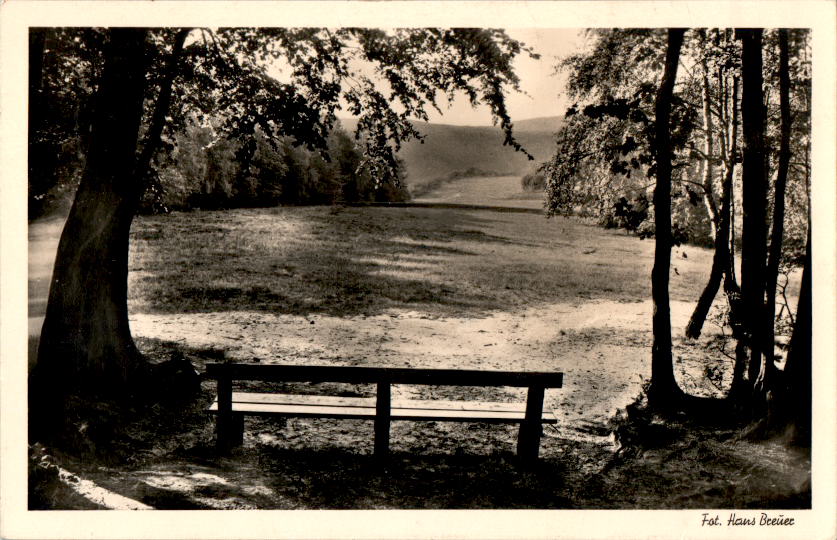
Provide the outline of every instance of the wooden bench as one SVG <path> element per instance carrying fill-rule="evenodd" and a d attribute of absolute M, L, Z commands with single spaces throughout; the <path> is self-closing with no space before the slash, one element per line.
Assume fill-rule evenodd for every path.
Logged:
<path fill-rule="evenodd" d="M 206 377 L 217 380 L 217 399 L 208 410 L 217 416 L 217 444 L 223 452 L 243 443 L 244 415 L 374 420 L 375 431 L 374 452 L 380 457 L 389 452 L 390 422 L 394 420 L 479 422 L 520 424 L 517 452 L 522 458 L 538 458 L 543 423 L 555 424 L 558 420 L 553 413 L 543 411 L 545 388 L 558 388 L 562 386 L 563 374 L 559 372 L 526 372 L 399 368 L 217 363 L 207 365 Z M 424 400 L 391 400 L 392 384 L 512 387 L 528 387 L 526 404 L 512 403 Z M 377 386 L 376 397 L 370 398 L 243 392 L 232 392 L 233 381 L 308 382 L 371 383 Z"/>

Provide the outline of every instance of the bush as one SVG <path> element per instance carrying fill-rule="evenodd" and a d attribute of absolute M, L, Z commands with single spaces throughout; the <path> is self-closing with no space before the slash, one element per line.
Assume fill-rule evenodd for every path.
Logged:
<path fill-rule="evenodd" d="M 546 187 L 546 177 L 544 173 L 539 170 L 523 175 L 521 181 L 522 189 L 525 191 L 543 191 Z"/>

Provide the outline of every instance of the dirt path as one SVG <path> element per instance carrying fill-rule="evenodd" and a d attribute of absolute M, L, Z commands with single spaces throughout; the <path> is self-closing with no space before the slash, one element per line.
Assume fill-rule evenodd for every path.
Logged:
<path fill-rule="evenodd" d="M 50 281 L 59 240 L 67 216 L 57 216 L 47 219 L 39 220 L 29 224 L 28 231 L 28 333 L 29 337 L 39 336 L 45 312 Z"/>
<path fill-rule="evenodd" d="M 134 336 L 175 342 L 192 349 L 214 348 L 224 350 L 228 357 L 237 361 L 247 361 L 344 365 L 382 365 L 402 367 L 449 367 L 479 369 L 560 370 L 565 373 L 565 388 L 549 391 L 547 399 L 566 427 L 600 425 L 619 408 L 623 407 L 639 394 L 642 379 L 650 374 L 651 302 L 629 303 L 594 301 L 574 305 L 559 304 L 512 313 L 500 312 L 485 318 L 429 318 L 415 311 L 394 311 L 374 317 L 304 317 L 244 311 L 196 314 L 135 314 L 130 318 Z M 693 306 L 680 302 L 672 305 L 674 324 L 678 332 L 684 327 Z M 701 362 L 683 362 L 681 368 L 684 376 L 700 374 Z"/>

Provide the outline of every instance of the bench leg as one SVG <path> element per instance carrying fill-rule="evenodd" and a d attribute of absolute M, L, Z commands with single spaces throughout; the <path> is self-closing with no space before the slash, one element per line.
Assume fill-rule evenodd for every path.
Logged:
<path fill-rule="evenodd" d="M 377 394 L 375 423 L 374 454 L 379 457 L 383 457 L 389 454 L 390 424 L 391 412 L 390 408 L 391 394 L 390 384 L 386 382 L 380 382 L 377 386 Z"/>
<path fill-rule="evenodd" d="M 243 444 L 244 424 L 244 414 L 231 413 L 226 415 L 218 414 L 216 421 L 216 441 L 218 450 L 226 452 L 233 448 Z"/>
<path fill-rule="evenodd" d="M 539 454 L 540 439 L 542 434 L 542 427 L 540 423 L 533 425 L 528 425 L 524 422 L 520 428 L 518 440 L 517 451 L 518 456 L 526 460 L 533 460 L 538 458 Z"/>
<path fill-rule="evenodd" d="M 527 396 L 527 403 L 524 422 L 520 426 L 517 451 L 518 456 L 526 460 L 530 460 L 537 459 L 539 454 L 540 439 L 542 434 L 542 424 L 543 404 L 545 388 L 537 386 L 533 386 L 529 388 Z"/>

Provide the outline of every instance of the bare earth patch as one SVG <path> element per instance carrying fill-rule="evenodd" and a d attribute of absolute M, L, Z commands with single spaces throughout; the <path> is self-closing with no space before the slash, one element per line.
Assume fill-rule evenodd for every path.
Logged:
<path fill-rule="evenodd" d="M 345 317 L 280 315 L 243 311 L 191 314 L 136 314 L 130 319 L 134 336 L 176 343 L 188 349 L 216 349 L 224 351 L 227 359 L 242 362 L 339 365 L 366 365 L 402 367 L 561 371 L 565 372 L 565 388 L 548 391 L 546 404 L 555 410 L 560 420 L 559 430 L 576 431 L 574 426 L 605 422 L 614 412 L 635 398 L 650 370 L 651 302 L 631 303 L 595 301 L 575 305 L 563 304 L 528 309 L 515 313 L 502 312 L 479 318 L 430 317 L 420 312 L 397 310 L 382 315 Z M 681 384 L 703 379 L 703 366 L 699 361 L 680 362 Z M 683 328 L 692 308 L 688 303 L 674 303 L 675 324 Z M 419 390 L 399 387 L 395 391 L 404 393 Z M 507 390 L 512 393 L 522 400 L 523 391 Z"/>

